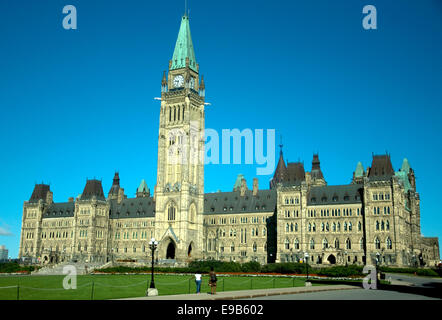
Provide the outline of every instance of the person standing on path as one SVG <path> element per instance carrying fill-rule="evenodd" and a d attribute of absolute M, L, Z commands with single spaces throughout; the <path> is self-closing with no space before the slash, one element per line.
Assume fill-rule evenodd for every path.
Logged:
<path fill-rule="evenodd" d="M 198 271 L 195 275 L 196 289 L 196 293 L 199 294 L 200 294 L 200 290 L 202 281 L 202 276 L 200 272 Z"/>
<path fill-rule="evenodd" d="M 213 267 L 211 267 L 211 270 L 209 274 L 209 285 L 211 288 L 211 294 L 216 294 L 216 290 L 217 280 L 216 274 Z"/>

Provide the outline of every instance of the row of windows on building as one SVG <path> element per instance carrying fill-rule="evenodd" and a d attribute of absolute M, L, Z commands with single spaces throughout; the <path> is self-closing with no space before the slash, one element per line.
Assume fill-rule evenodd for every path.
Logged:
<path fill-rule="evenodd" d="M 385 241 L 386 247 L 388 250 L 392 250 L 392 242 L 390 238 L 391 237 L 387 237 Z M 374 240 L 375 249 L 381 249 L 381 241 L 377 236 Z M 293 243 L 293 249 L 300 250 L 300 241 L 296 238 Z M 345 249 L 352 249 L 352 245 L 351 241 L 348 237 L 345 241 Z M 328 241 L 325 237 L 322 242 L 322 249 L 326 249 L 330 247 Z M 316 245 L 313 237 L 309 242 L 309 249 L 315 250 Z M 289 251 L 291 243 L 287 237 L 284 242 L 284 248 Z M 340 243 L 339 239 L 334 239 L 334 249 L 340 249 Z M 362 237 L 359 241 L 359 249 L 362 250 L 364 249 L 364 240 Z"/>
<path fill-rule="evenodd" d="M 34 239 L 34 233 L 32 232 L 27 232 L 26 235 L 26 239 Z"/>
<path fill-rule="evenodd" d="M 130 237 L 130 232 L 123 232 L 123 240 L 137 240 L 138 238 L 138 233 L 137 231 L 133 231 L 132 233 L 132 237 Z M 140 239 L 145 239 L 149 239 L 153 237 L 153 232 L 152 230 L 150 231 L 141 231 L 140 234 Z M 115 240 L 120 240 L 121 238 L 121 233 L 119 232 L 115 232 L 114 236 Z M 149 238 L 148 238 L 148 234 L 150 234 Z"/>
<path fill-rule="evenodd" d="M 27 218 L 36 218 L 37 216 L 37 211 L 35 210 L 30 210 L 28 211 L 27 212 Z"/>
<path fill-rule="evenodd" d="M 267 216 L 260 217 L 254 216 L 252 217 L 240 217 L 239 222 L 240 224 L 255 223 L 255 224 L 260 223 L 266 223 Z M 223 225 L 227 224 L 227 221 L 229 221 L 229 224 L 235 224 L 239 223 L 237 217 L 231 217 L 228 219 L 225 217 L 221 218 L 218 218 L 218 224 Z M 213 218 L 204 219 L 204 223 L 207 224 L 211 225 L 215 225 L 217 221 L 215 217 L 211 217 Z"/>
<path fill-rule="evenodd" d="M 384 223 L 384 220 L 380 220 L 382 221 L 376 221 L 375 224 L 376 231 L 385 231 L 383 230 L 389 231 L 390 229 L 390 224 L 388 220 L 387 219 Z"/>
<path fill-rule="evenodd" d="M 218 233 L 221 238 L 227 237 L 227 235 L 230 237 L 235 237 L 237 236 L 237 232 L 236 229 L 231 228 L 228 234 L 227 233 L 225 229 L 220 229 Z M 256 237 L 260 236 L 260 228 L 251 228 L 251 235 L 252 237 Z M 267 235 L 267 231 L 266 228 L 262 228 L 261 234 L 262 236 L 266 236 Z M 215 237 L 213 233 L 209 235 L 209 239 Z M 242 230 L 248 230 L 246 229 L 240 229 L 241 231 L 239 232 L 248 232 Z"/>
<path fill-rule="evenodd" d="M 381 213 L 381 212 L 385 215 L 390 215 L 390 207 L 382 207 L 382 210 L 381 207 L 373 207 L 373 215 L 380 215 Z"/>
<path fill-rule="evenodd" d="M 124 222 L 126 223 L 121 222 L 117 222 L 115 225 L 116 227 L 121 228 L 131 228 L 142 227 L 155 226 L 155 221 L 153 220 L 149 221 L 145 221 L 129 222 Z"/>
<path fill-rule="evenodd" d="M 337 202 L 340 200 L 338 195 L 333 195 L 331 200 L 333 201 L 331 202 Z M 311 204 L 312 203 L 316 203 L 317 201 L 317 200 L 316 196 L 312 196 L 310 199 Z M 327 196 L 323 195 L 320 200 L 324 203 L 328 201 L 328 200 Z M 344 195 L 343 198 L 344 201 L 350 201 L 350 196 L 348 195 Z M 358 195 L 353 196 L 354 200 L 360 200 L 360 196 Z"/>
<path fill-rule="evenodd" d="M 46 222 L 42 223 L 43 227 L 66 227 L 71 226 L 71 221 L 67 220 L 57 220 L 59 221 Z"/>
<path fill-rule="evenodd" d="M 386 192 L 387 193 L 382 193 L 382 192 L 380 193 L 373 193 L 372 195 L 372 199 L 375 201 L 381 201 L 388 200 L 386 201 L 390 200 L 390 193 Z"/>
<path fill-rule="evenodd" d="M 266 205 L 256 205 L 255 207 L 255 211 L 261 210 L 263 211 L 267 210 L 267 209 Z M 234 208 L 235 207 L 231 206 L 229 207 L 223 207 L 223 211 L 226 212 L 233 212 Z M 248 210 L 247 206 L 242 206 L 241 209 L 241 211 L 246 212 Z M 211 207 L 210 210 L 210 212 L 215 212 L 215 207 Z"/>
<path fill-rule="evenodd" d="M 285 197 L 284 203 L 287 204 L 299 204 L 299 199 L 297 196 L 296 198 L 292 197 Z"/>
<path fill-rule="evenodd" d="M 354 215 L 359 216 L 361 212 L 360 208 L 342 208 L 338 208 L 336 209 L 321 209 L 317 211 L 316 209 L 309 209 L 308 212 L 308 217 L 336 217 L 340 217 L 342 212 L 342 216 L 352 216 Z"/>
<path fill-rule="evenodd" d="M 210 251 L 217 251 L 216 246 L 214 242 L 208 242 L 207 245 L 207 250 Z M 252 245 L 252 250 L 253 252 L 257 252 L 258 250 L 258 246 L 256 242 L 255 241 Z M 226 252 L 225 244 L 221 244 L 219 248 L 221 254 Z M 230 249 L 230 253 L 234 253 L 235 251 L 235 244 L 232 242 L 229 248 Z M 265 243 L 263 247 L 263 251 L 266 252 L 267 250 L 267 243 Z M 246 250 L 241 252 L 245 252 L 246 254 Z"/>
<path fill-rule="evenodd" d="M 67 231 L 54 231 L 50 232 L 42 232 L 41 237 L 43 239 L 65 239 L 69 238 L 69 232 Z M 71 239 L 73 236 L 73 231 L 71 231 L 70 233 L 71 235 Z"/>
<path fill-rule="evenodd" d="M 323 232 L 330 232 L 330 230 L 333 232 L 341 232 L 341 223 L 339 222 L 335 223 L 335 222 L 332 223 L 330 229 L 330 225 L 327 221 L 327 223 L 321 223 L 320 227 L 320 231 Z M 345 232 L 349 232 L 353 231 L 353 226 L 351 222 L 344 222 L 343 225 L 343 231 Z M 314 223 L 308 223 L 308 232 L 316 232 L 316 224 Z M 358 221 L 357 227 L 357 231 L 362 231 L 362 223 Z M 291 231 L 287 231 L 287 229 L 289 224 L 287 222 L 286 227 L 286 232 L 292 232 L 293 228 L 293 223 L 291 224 L 289 230 Z M 296 222 L 294 226 L 294 230 L 296 233 L 298 229 L 297 227 L 297 223 Z"/>

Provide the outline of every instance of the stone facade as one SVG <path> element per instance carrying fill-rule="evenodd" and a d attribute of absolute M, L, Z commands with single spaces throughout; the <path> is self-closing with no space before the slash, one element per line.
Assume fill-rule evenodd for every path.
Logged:
<path fill-rule="evenodd" d="M 95 262 L 148 263 L 152 256 L 147 242 L 154 237 L 160 241 L 155 259 L 161 262 L 176 262 L 184 264 L 195 259 L 211 259 L 242 262 L 257 261 L 261 263 L 299 261 L 308 253 L 312 264 L 384 264 L 402 266 L 433 265 L 439 261 L 438 238 L 422 238 L 420 231 L 420 202 L 415 183 L 414 173 L 406 159 L 398 172 L 393 170 L 389 155 L 374 156 L 371 167 L 365 170 L 359 162 L 350 185 L 328 186 L 320 167 L 319 155 L 314 155 L 310 172 L 305 172 L 303 163 L 285 163 L 282 152 L 269 189 L 259 189 L 257 179 L 253 179 L 253 188 L 249 190 L 245 178 L 239 175 L 231 192 L 204 193 L 204 171 L 205 85 L 197 64 L 190 34 L 189 19 L 183 16 L 175 51 L 161 82 L 161 103 L 159 125 L 157 182 L 152 196 L 144 179 L 136 190 L 136 198 L 128 198 L 120 184 L 119 173 L 115 174 L 111 188 L 105 198 L 101 181 L 88 179 L 81 195 L 62 203 L 54 203 L 52 193 L 48 185 L 36 185 L 30 199 L 24 202 L 19 257 L 35 259 L 43 263 L 57 263 L 61 261 L 76 260 Z"/>

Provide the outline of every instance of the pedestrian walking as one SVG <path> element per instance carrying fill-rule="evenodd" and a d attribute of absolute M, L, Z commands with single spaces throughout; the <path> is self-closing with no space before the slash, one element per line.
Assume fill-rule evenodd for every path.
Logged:
<path fill-rule="evenodd" d="M 213 267 L 211 267 L 211 270 L 209 274 L 209 285 L 211 288 L 211 294 L 216 294 L 217 277 Z"/>
<path fill-rule="evenodd" d="M 195 275 L 196 289 L 196 293 L 199 294 L 200 294 L 200 290 L 202 281 L 202 276 L 200 272 L 198 271 Z"/>

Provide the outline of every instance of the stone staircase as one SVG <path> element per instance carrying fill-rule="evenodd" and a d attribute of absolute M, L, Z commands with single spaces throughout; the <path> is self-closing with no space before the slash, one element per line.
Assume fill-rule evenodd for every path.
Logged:
<path fill-rule="evenodd" d="M 98 262 L 94 263 L 75 262 L 64 262 L 56 265 L 51 266 L 47 266 L 40 269 L 31 273 L 33 275 L 64 275 L 63 270 L 65 266 L 71 266 L 75 267 L 77 271 L 77 275 L 82 275 L 90 273 L 96 269 L 104 266 L 103 263 Z"/>

